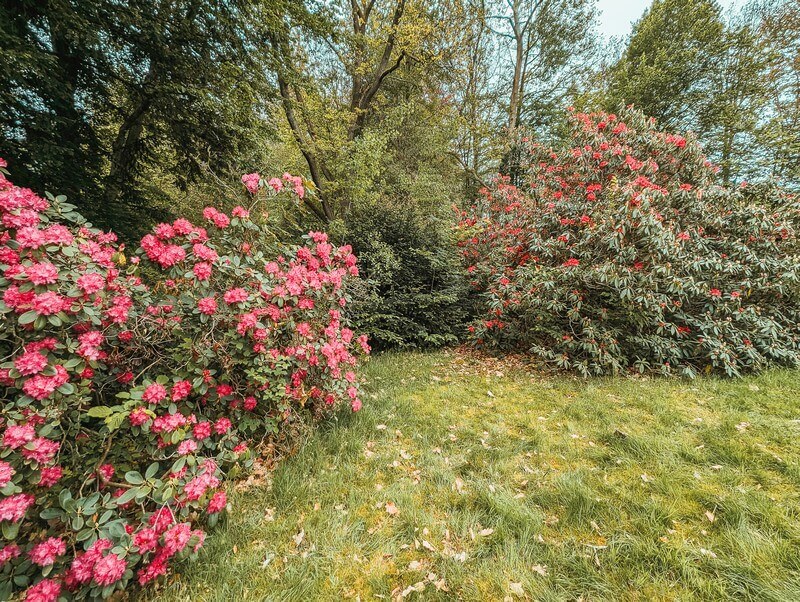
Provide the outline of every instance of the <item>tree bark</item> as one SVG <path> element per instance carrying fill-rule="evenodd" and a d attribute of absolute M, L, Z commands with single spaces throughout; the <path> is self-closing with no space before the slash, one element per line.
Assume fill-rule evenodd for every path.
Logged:
<path fill-rule="evenodd" d="M 123 122 L 118 131 L 113 144 L 110 160 L 110 169 L 106 181 L 104 194 L 105 205 L 112 206 L 118 202 L 126 186 L 130 181 L 136 158 L 136 148 L 144 128 L 144 121 L 151 102 L 150 98 L 145 97 L 141 99 L 139 103 Z"/>

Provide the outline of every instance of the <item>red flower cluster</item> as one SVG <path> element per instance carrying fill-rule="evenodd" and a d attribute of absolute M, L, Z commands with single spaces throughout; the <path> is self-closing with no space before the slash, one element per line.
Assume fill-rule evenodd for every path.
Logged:
<path fill-rule="evenodd" d="M 714 370 L 730 375 L 776 363 L 794 365 L 800 362 L 800 291 L 798 287 L 796 198 L 773 187 L 726 189 L 716 184 L 716 172 L 695 140 L 657 130 L 653 121 L 628 108 L 621 115 L 573 113 L 571 146 L 555 151 L 527 138 L 520 140 L 519 187 L 511 185 L 509 177 L 498 177 L 490 188 L 482 190 L 477 204 L 460 214 L 461 248 L 474 289 L 484 300 L 484 314 L 470 329 L 476 343 L 528 351 L 556 366 L 586 375 L 632 370 L 693 375 L 700 370 Z"/>

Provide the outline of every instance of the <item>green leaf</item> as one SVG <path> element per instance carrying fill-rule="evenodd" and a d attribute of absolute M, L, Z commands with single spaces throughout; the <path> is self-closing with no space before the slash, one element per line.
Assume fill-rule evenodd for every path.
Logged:
<path fill-rule="evenodd" d="M 21 315 L 18 319 L 19 324 L 24 325 L 30 324 L 34 322 L 38 318 L 39 314 L 35 311 L 31 310 L 26 312 Z"/>
<path fill-rule="evenodd" d="M 15 539 L 19 531 L 20 526 L 20 522 L 10 522 L 4 521 L 2 524 L 2 533 L 5 540 L 9 541 Z"/>
<path fill-rule="evenodd" d="M 113 412 L 112 408 L 105 406 L 94 406 L 88 410 L 87 414 L 89 417 L 100 418 L 104 418 L 110 416 Z"/>
<path fill-rule="evenodd" d="M 139 485 L 143 483 L 144 479 L 138 471 L 130 471 L 125 474 L 125 481 L 133 485 Z"/>
<path fill-rule="evenodd" d="M 145 473 L 145 479 L 150 479 L 154 477 L 160 467 L 158 462 L 153 462 L 147 469 Z"/>
<path fill-rule="evenodd" d="M 124 493 L 116 499 L 117 503 L 121 505 L 131 501 L 137 496 L 139 492 L 139 488 L 133 487 Z"/>

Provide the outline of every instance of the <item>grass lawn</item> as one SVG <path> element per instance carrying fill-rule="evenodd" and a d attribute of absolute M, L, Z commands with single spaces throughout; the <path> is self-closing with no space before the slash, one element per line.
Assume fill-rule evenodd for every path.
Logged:
<path fill-rule="evenodd" d="M 543 377 L 493 363 L 479 365 L 455 353 L 385 355 L 374 358 L 365 370 L 370 384 L 364 410 L 322 427 L 296 456 L 281 463 L 269 485 L 232 494 L 233 513 L 209 538 L 200 559 L 150 598 L 161 600 L 390 600 L 401 595 L 418 600 L 800 600 L 800 372 L 776 371 L 737 381 L 702 379 L 698 381 L 611 379 L 585 381 L 564 377 Z"/>

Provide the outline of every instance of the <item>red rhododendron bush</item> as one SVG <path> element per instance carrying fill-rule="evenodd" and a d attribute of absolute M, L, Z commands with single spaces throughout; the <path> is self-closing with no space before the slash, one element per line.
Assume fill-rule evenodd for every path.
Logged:
<path fill-rule="evenodd" d="M 555 151 L 523 138 L 523 181 L 518 188 L 500 177 L 472 208 L 462 213 L 462 248 L 474 286 L 482 299 L 483 317 L 470 329 L 477 343 L 504 349 L 524 350 L 553 365 L 585 375 L 613 373 L 630 370 L 694 375 L 700 371 L 733 375 L 770 365 L 797 365 L 800 358 L 800 295 L 796 200 L 771 187 L 727 189 L 716 184 L 716 168 L 707 161 L 696 141 L 657 130 L 653 121 L 630 109 L 621 114 L 571 114 L 571 146 Z"/>
<path fill-rule="evenodd" d="M 183 219 L 157 226 L 130 258 L 112 235 L 91 229 L 63 198 L 42 199 L 31 191 L 12 185 L 0 168 L 0 315 L 0 392 L 3 402 L 0 430 L 0 599 L 45 600 L 106 597 L 135 583 L 144 585 L 165 574 L 176 561 L 194 554 L 226 505 L 224 477 L 251 462 L 249 445 L 279 430 L 300 412 L 317 417 L 341 404 L 358 411 L 360 404 L 355 355 L 369 351 L 365 337 L 357 337 L 343 323 L 345 281 L 358 272 L 349 247 L 334 248 L 323 233 L 310 233 L 305 246 L 276 248 L 266 228 L 251 221 L 247 210 L 239 206 L 229 215 L 207 207 L 203 227 Z M 303 195 L 302 181 L 287 174 L 266 183 L 255 173 L 242 178 L 254 204 L 262 194 Z M 146 286 L 138 274 L 151 274 Z"/>

